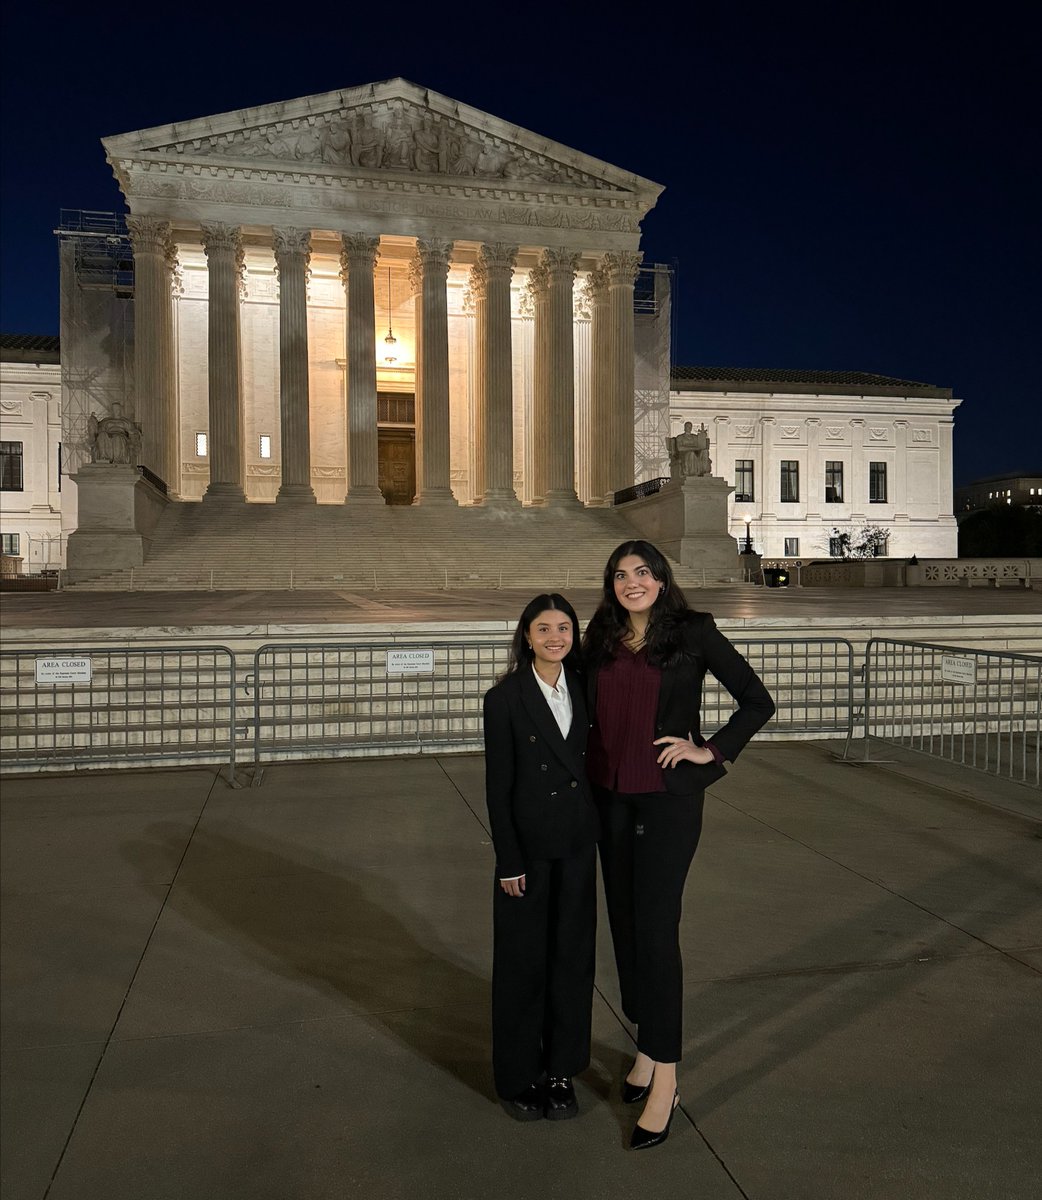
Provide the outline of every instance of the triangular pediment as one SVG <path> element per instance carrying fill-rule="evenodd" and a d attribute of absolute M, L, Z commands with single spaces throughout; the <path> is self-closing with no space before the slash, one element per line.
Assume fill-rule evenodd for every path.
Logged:
<path fill-rule="evenodd" d="M 103 139 L 110 159 L 151 158 L 203 164 L 234 163 L 272 169 L 386 176 L 439 176 L 462 185 L 465 181 L 531 190 L 547 186 L 599 193 L 628 193 L 654 202 L 661 186 L 403 79 L 394 80 L 193 120 Z"/>

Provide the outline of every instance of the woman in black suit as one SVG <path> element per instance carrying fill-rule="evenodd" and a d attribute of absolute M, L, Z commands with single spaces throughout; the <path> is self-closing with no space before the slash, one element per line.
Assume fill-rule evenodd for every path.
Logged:
<path fill-rule="evenodd" d="M 589 1065 L 595 945 L 597 814 L 584 769 L 588 722 L 579 668 L 577 616 L 569 603 L 559 594 L 542 594 L 527 604 L 514 634 L 508 671 L 484 698 L 486 797 L 495 852 L 493 987 L 493 1065 L 496 1090 L 509 1114 L 520 1120 L 568 1118 L 578 1113 L 572 1078 Z"/>
<path fill-rule="evenodd" d="M 601 602 L 586 631 L 583 642 L 592 725 L 587 765 L 602 823 L 601 864 L 624 1013 L 637 1027 L 637 1057 L 622 1088 L 626 1102 L 647 1101 L 630 1140 L 635 1150 L 664 1142 L 678 1102 L 676 1065 L 681 1056 L 682 984 L 679 926 L 683 888 L 701 831 L 704 789 L 727 774 L 724 763 L 732 760 L 774 713 L 774 703 L 752 668 L 716 627 L 711 615 L 691 610 L 663 555 L 647 541 L 635 540 L 621 544 L 610 557 L 605 572 Z M 701 688 L 707 669 L 726 687 L 739 705 L 726 724 L 707 741 L 700 728 Z"/>

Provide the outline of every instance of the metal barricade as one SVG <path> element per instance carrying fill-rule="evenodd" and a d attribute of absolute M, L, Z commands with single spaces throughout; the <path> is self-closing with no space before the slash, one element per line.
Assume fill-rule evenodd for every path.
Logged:
<path fill-rule="evenodd" d="M 139 762 L 183 762 L 194 759 L 228 763 L 231 784 L 235 786 L 235 675 L 232 651 L 222 646 L 194 645 L 175 647 L 133 647 L 23 648 L 0 651 L 0 767 L 10 770 L 42 766 L 121 765 Z"/>
<path fill-rule="evenodd" d="M 327 643 L 270 643 L 259 648 L 254 657 L 254 670 L 246 688 L 254 692 L 254 782 L 259 783 L 261 760 L 325 756 L 450 746 L 458 750 L 482 748 L 482 697 L 507 665 L 509 646 L 500 638 L 475 638 L 466 643 L 442 641 L 411 645 L 391 641 Z"/>
<path fill-rule="evenodd" d="M 263 761 L 322 756 L 332 757 L 435 748 L 482 749 L 482 696 L 508 664 L 508 642 L 499 635 L 467 641 L 406 644 L 391 641 L 326 643 L 270 643 L 258 648 L 247 690 L 253 692 L 255 784 L 260 782 Z M 776 699 L 777 713 L 769 728 L 775 737 L 843 735 L 849 739 L 853 729 L 854 695 L 853 647 L 844 639 L 734 639 Z M 723 724 L 735 707 L 732 698 L 712 676 L 706 676 L 702 704 L 706 729 Z"/>
<path fill-rule="evenodd" d="M 1040 769 L 1040 743 L 1042 736 L 1042 658 L 1020 654 L 887 639 L 871 639 L 866 648 L 864 717 L 865 761 L 870 761 L 872 738 L 1039 788 L 1042 784 Z"/>
<path fill-rule="evenodd" d="M 852 735 L 855 709 L 854 694 L 854 648 L 848 640 L 837 638 L 805 639 L 751 639 L 733 638 L 733 642 L 763 681 L 776 703 L 776 712 L 765 732 L 775 737 L 843 735 L 849 741 Z M 725 722 L 736 707 L 732 698 L 712 675 L 707 675 L 703 688 L 701 715 L 704 730 L 709 731 Z"/>

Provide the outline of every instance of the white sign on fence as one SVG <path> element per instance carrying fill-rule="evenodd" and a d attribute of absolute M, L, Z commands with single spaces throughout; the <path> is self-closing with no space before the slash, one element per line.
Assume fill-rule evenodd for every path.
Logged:
<path fill-rule="evenodd" d="M 944 654 L 941 660 L 941 676 L 943 682 L 971 685 L 976 684 L 976 658 Z"/>
<path fill-rule="evenodd" d="M 86 656 L 77 658 L 36 658 L 35 663 L 35 680 L 37 684 L 73 683 L 90 682 L 92 675 L 92 660 Z"/>
<path fill-rule="evenodd" d="M 434 670 L 434 649 L 401 648 L 386 651 L 386 670 L 388 674 L 431 674 Z"/>

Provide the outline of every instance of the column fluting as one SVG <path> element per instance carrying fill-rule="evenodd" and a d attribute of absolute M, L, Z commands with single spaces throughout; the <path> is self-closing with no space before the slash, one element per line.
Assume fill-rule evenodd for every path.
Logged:
<path fill-rule="evenodd" d="M 347 289 L 347 341 L 348 381 L 347 412 L 348 476 L 347 502 L 383 504 L 384 498 L 378 486 L 378 434 L 374 273 L 379 250 L 379 237 L 360 234 L 342 236 L 341 275 Z"/>
<path fill-rule="evenodd" d="M 210 481 L 205 495 L 207 499 L 245 499 L 244 484 L 245 473 L 239 299 L 240 282 L 245 260 L 240 227 L 222 222 L 202 225 L 202 243 L 207 260 L 209 289 L 208 306 L 208 356 Z"/>
<path fill-rule="evenodd" d="M 447 275 L 453 243 L 437 239 L 416 239 L 416 253 L 410 263 L 410 277 L 418 294 L 417 315 L 416 420 L 417 490 L 415 504 L 456 504 L 450 485 L 449 371 L 447 295 Z"/>
<path fill-rule="evenodd" d="M 549 505 L 569 505 L 578 503 L 575 487 L 575 381 L 574 377 L 573 286 L 579 259 L 579 252 L 563 249 L 546 249 L 540 258 L 549 274 L 548 338 L 549 427 L 546 500 Z"/>
<path fill-rule="evenodd" d="M 605 253 L 603 265 L 608 277 L 608 346 L 607 365 L 612 444 L 611 465 L 608 480 L 608 495 L 634 485 L 634 325 L 633 304 L 634 284 L 642 257 L 640 253 L 626 251 Z"/>
<path fill-rule="evenodd" d="M 172 272 L 176 264 L 176 251 L 169 222 L 160 218 L 129 216 L 127 222 L 134 253 L 135 273 L 135 419 L 142 428 L 141 463 L 163 480 L 172 495 L 181 492 L 181 452 L 175 387 L 173 335 Z"/>
<path fill-rule="evenodd" d="M 513 392 L 510 287 L 518 247 L 499 243 L 480 246 L 477 262 L 471 273 L 471 289 L 474 297 L 477 332 L 475 451 L 475 497 L 485 507 L 516 507 L 519 503 L 513 486 Z"/>
<path fill-rule="evenodd" d="M 530 460 L 526 465 L 531 505 L 544 505 L 549 484 L 551 371 L 550 354 L 550 271 L 541 258 L 530 270 L 527 285 L 531 299 L 533 318 L 533 369 L 532 374 Z"/>
<path fill-rule="evenodd" d="M 613 436 L 610 382 L 608 366 L 609 342 L 609 300 L 608 275 L 603 266 L 597 266 L 590 273 L 589 282 L 591 329 L 590 431 L 591 443 L 589 452 L 590 494 L 587 505 L 600 506 L 611 503 L 611 491 L 608 482 L 612 469 L 612 454 Z"/>
<path fill-rule="evenodd" d="M 314 503 L 316 499 L 311 483 L 310 448 L 309 371 L 307 308 L 307 273 L 311 250 L 311 231 L 294 228 L 274 228 L 273 244 L 279 287 L 281 482 L 276 502 Z"/>

